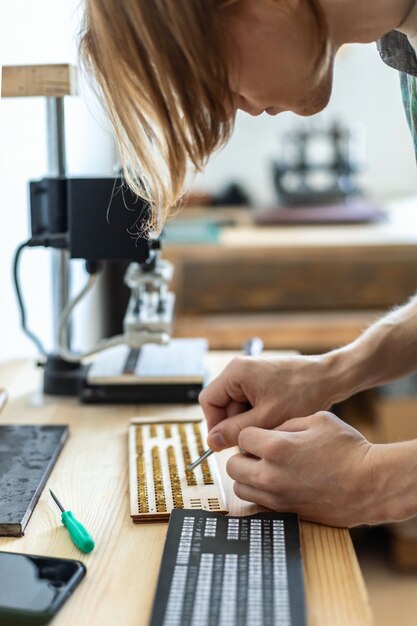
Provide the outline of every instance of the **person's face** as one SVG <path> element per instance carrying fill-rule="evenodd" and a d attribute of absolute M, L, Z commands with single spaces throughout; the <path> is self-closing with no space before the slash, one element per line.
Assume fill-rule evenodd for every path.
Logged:
<path fill-rule="evenodd" d="M 312 115 L 323 109 L 329 101 L 332 85 L 333 51 L 321 64 L 317 64 L 318 44 L 317 24 L 308 0 L 241 0 L 230 8 L 225 19 L 226 35 L 229 39 L 229 83 L 235 98 L 235 107 L 253 115 L 258 115 L 265 111 L 272 116 L 284 111 L 290 111 L 305 116 Z"/>

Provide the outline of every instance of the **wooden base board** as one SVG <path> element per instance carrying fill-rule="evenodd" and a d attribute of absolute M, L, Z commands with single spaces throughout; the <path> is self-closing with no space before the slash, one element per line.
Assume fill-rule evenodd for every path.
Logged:
<path fill-rule="evenodd" d="M 205 336 L 208 340 L 211 349 L 228 350 L 240 350 L 243 343 L 251 336 L 262 336 L 266 349 L 297 350 L 310 353 L 333 349 L 356 339 L 364 329 L 378 317 L 378 311 L 370 310 L 368 311 L 311 312 L 301 313 L 251 314 L 187 315 L 178 312 L 174 324 L 174 336 L 179 337 L 196 337 Z"/>
<path fill-rule="evenodd" d="M 167 521 L 173 508 L 201 509 L 218 513 L 227 513 L 224 495 L 214 456 L 210 457 L 192 472 L 185 468 L 204 452 L 205 424 L 201 418 L 179 420 L 176 416 L 175 421 L 143 418 L 132 420 L 129 433 L 130 506 L 133 523 L 160 521 Z"/>

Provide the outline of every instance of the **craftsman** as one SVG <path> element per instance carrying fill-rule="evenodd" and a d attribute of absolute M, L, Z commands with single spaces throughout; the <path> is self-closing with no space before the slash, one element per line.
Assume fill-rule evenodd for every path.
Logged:
<path fill-rule="evenodd" d="M 335 54 L 343 44 L 377 42 L 384 61 L 402 72 L 401 85 L 410 126 L 415 136 L 417 58 L 413 49 L 417 42 L 417 4 L 406 0 L 88 0 L 82 44 L 83 58 L 98 80 L 117 134 L 125 176 L 131 187 L 151 204 L 153 218 L 150 227 L 161 229 L 168 211 L 180 198 L 188 163 L 200 170 L 211 153 L 230 137 L 236 108 L 257 116 L 264 112 L 272 115 L 289 110 L 304 116 L 323 110 L 330 97 Z M 372 445 L 361 434 L 325 410 L 351 395 L 417 371 L 417 297 L 380 320 L 349 345 L 320 356 L 296 356 L 270 360 L 237 358 L 201 393 L 201 404 L 210 428 L 208 444 L 217 451 L 237 444 L 246 452 L 233 456 L 227 465 L 238 497 L 281 511 L 296 511 L 305 519 L 341 526 L 399 521 L 417 515 L 417 440 L 387 445 Z"/>

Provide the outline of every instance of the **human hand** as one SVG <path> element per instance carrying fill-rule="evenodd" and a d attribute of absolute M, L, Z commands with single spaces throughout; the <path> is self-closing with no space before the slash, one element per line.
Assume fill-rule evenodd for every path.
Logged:
<path fill-rule="evenodd" d="M 290 418 L 308 415 L 314 412 L 330 408 L 337 396 L 333 391 L 335 384 L 342 384 L 326 356 L 294 356 L 271 359 L 257 359 L 250 357 L 238 357 L 232 360 L 219 376 L 210 383 L 201 393 L 199 400 L 207 421 L 209 430 L 208 445 L 215 450 L 220 450 L 237 444 L 240 431 L 249 426 L 256 426 L 262 428 L 274 428 Z"/>
<path fill-rule="evenodd" d="M 235 482 L 234 491 L 239 498 L 282 512 L 296 512 L 304 519 L 329 525 L 350 527 L 362 524 L 374 524 L 384 521 L 386 501 L 376 485 L 375 448 L 384 448 L 370 443 L 356 430 L 329 412 L 320 412 L 307 417 L 291 419 L 273 430 L 250 427 L 242 429 L 238 439 L 239 446 L 246 453 L 239 453 L 230 458 L 227 465 L 227 472 Z"/>

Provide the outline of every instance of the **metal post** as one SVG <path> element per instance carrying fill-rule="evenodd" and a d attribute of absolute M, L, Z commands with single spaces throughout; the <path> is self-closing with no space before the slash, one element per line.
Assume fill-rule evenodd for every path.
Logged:
<path fill-rule="evenodd" d="M 48 171 L 50 176 L 62 176 L 66 174 L 65 128 L 64 105 L 64 101 L 62 97 L 46 97 L 47 113 L 47 145 Z M 52 312 L 53 344 L 52 353 L 57 353 L 58 349 L 58 338 L 59 320 L 62 312 L 69 300 L 70 286 L 70 272 L 68 251 L 52 249 Z M 68 329 L 68 342 L 70 345 L 70 329 Z"/>
<path fill-rule="evenodd" d="M 63 98 L 55 97 L 46 97 L 47 113 L 47 128 L 48 172 L 50 176 L 58 176 L 65 175 L 66 171 L 65 136 L 65 127 L 64 104 Z"/>

